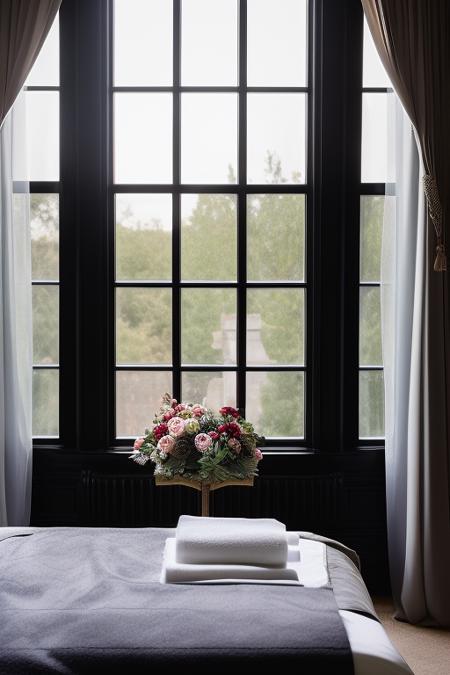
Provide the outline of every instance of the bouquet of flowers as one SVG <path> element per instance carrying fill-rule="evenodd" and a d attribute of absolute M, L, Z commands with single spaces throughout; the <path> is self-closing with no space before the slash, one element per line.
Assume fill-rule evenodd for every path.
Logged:
<path fill-rule="evenodd" d="M 136 439 L 131 459 L 142 465 L 151 459 L 155 464 L 155 474 L 169 479 L 177 476 L 209 483 L 247 479 L 257 474 L 257 464 L 262 458 L 262 452 L 258 447 L 264 440 L 255 433 L 253 425 L 241 417 L 235 408 L 227 406 L 223 407 L 216 413 L 198 404 L 179 403 L 168 394 L 164 394 L 161 406 L 153 421 L 152 428 L 145 430 L 145 435 Z"/>

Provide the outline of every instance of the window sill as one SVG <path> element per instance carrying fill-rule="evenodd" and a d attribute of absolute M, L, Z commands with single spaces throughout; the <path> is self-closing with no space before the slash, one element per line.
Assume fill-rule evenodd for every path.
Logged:
<path fill-rule="evenodd" d="M 366 453 L 371 451 L 384 452 L 384 445 L 364 445 L 347 449 L 343 451 L 329 451 L 306 447 L 302 448 L 295 447 L 277 446 L 268 446 L 262 449 L 264 455 L 273 457 L 288 456 L 311 456 L 326 455 L 337 456 L 342 454 L 355 453 Z M 47 444 L 34 442 L 32 449 L 42 451 L 56 451 L 62 454 L 69 453 L 82 453 L 90 455 L 96 454 L 105 455 L 130 455 L 132 452 L 132 446 L 112 446 L 105 448 L 85 448 L 81 449 L 73 447 L 66 447 L 60 444 Z"/>

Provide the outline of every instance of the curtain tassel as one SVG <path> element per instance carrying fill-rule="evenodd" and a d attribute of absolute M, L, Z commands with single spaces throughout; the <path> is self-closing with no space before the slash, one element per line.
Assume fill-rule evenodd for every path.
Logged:
<path fill-rule="evenodd" d="M 437 238 L 436 255 L 434 266 L 434 271 L 439 272 L 447 271 L 447 261 L 445 245 L 442 241 L 442 207 L 439 196 L 436 179 L 433 175 L 428 174 L 423 177 L 423 184 L 430 218 L 433 223 L 436 233 Z"/>
<path fill-rule="evenodd" d="M 438 272 L 442 272 L 447 271 L 447 258 L 444 244 L 440 243 L 436 247 L 436 256 L 434 264 L 434 271 Z"/>

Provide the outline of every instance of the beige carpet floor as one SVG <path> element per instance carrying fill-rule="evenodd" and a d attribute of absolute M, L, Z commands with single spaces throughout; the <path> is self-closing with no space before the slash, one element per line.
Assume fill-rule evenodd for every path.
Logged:
<path fill-rule="evenodd" d="M 392 642 L 411 668 L 415 675 L 450 675 L 450 631 L 433 628 L 425 628 L 413 626 L 393 619 L 394 608 L 390 599 L 375 597 L 374 602 L 378 614 Z"/>

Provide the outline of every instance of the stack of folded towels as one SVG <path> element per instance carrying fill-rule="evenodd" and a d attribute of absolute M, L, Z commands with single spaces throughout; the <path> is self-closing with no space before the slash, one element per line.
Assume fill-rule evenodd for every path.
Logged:
<path fill-rule="evenodd" d="M 161 581 L 163 583 L 182 583 L 233 582 L 299 583 L 298 572 L 298 565 L 300 558 L 298 534 L 286 532 L 285 524 L 271 519 L 213 518 L 181 516 L 176 529 L 176 536 L 166 540 Z"/>

